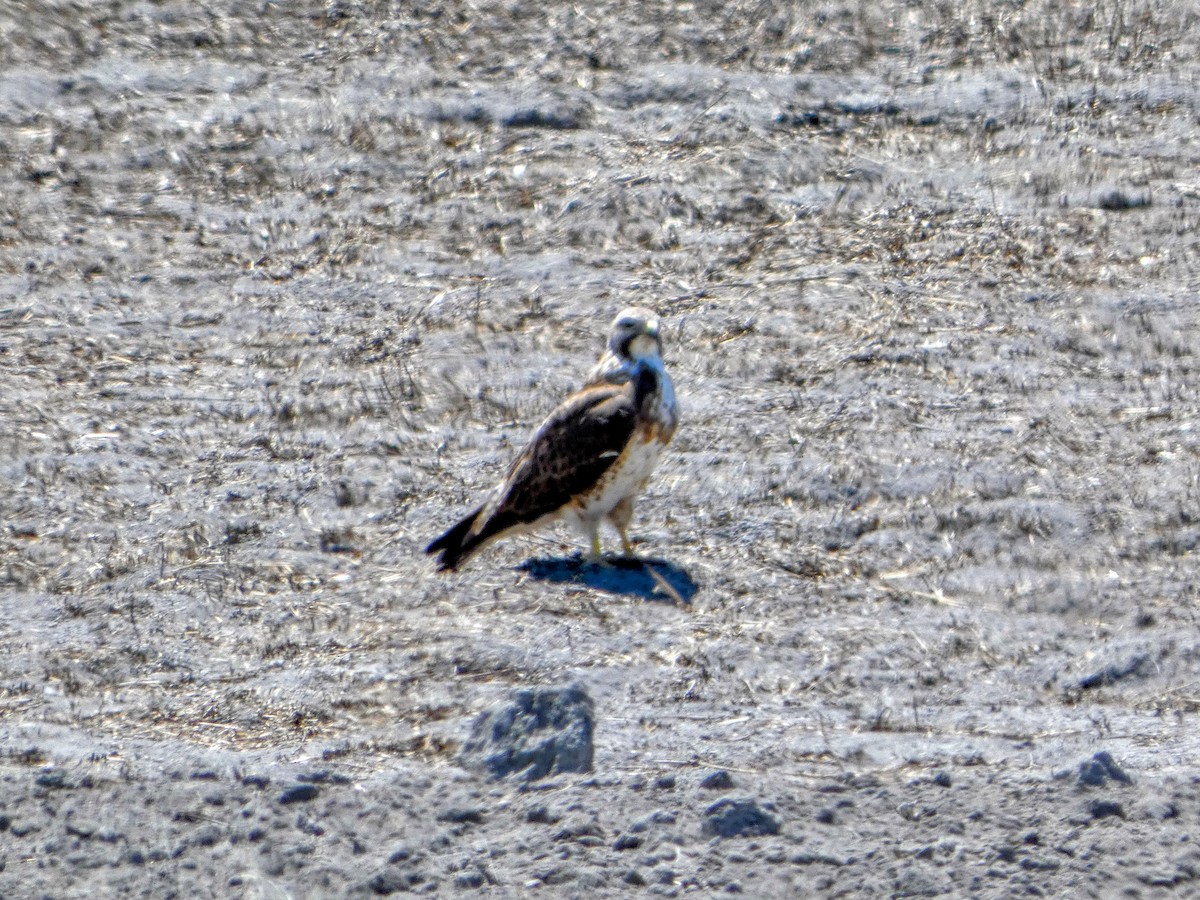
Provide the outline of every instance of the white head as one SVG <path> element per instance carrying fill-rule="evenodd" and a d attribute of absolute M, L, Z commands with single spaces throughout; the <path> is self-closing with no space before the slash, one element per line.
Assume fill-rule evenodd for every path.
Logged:
<path fill-rule="evenodd" d="M 608 344 L 608 351 L 619 359 L 629 360 L 660 359 L 662 348 L 659 319 L 653 311 L 642 307 L 629 307 L 622 310 L 613 321 Z"/>

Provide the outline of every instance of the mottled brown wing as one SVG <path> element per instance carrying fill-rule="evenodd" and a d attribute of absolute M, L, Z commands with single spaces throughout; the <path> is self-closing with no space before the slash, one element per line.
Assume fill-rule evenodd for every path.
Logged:
<path fill-rule="evenodd" d="M 602 385 L 586 389 L 572 396 L 544 421 L 525 450 L 512 465 L 503 488 L 483 522 L 476 523 L 480 540 L 516 525 L 531 523 L 561 508 L 573 497 L 592 487 L 615 462 L 633 435 L 637 422 L 633 385 Z"/>

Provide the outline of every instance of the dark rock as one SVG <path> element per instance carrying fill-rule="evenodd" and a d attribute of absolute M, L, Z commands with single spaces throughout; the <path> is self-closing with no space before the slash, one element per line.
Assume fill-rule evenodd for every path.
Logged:
<path fill-rule="evenodd" d="M 388 858 L 388 862 L 393 865 L 405 862 L 412 858 L 414 854 L 412 848 L 403 844 L 398 847 L 393 852 Z"/>
<path fill-rule="evenodd" d="M 1114 189 L 1101 193 L 1094 203 L 1097 208 L 1107 211 L 1125 211 L 1150 206 L 1152 201 L 1149 193 L 1134 196 L 1122 190 Z"/>
<path fill-rule="evenodd" d="M 554 840 L 573 840 L 588 843 L 587 839 L 599 840 L 605 836 L 605 832 L 601 824 L 593 818 L 580 815 L 567 819 L 563 824 L 553 835 Z"/>
<path fill-rule="evenodd" d="M 318 770 L 310 773 L 304 773 L 297 775 L 297 781 L 303 783 L 319 784 L 328 783 L 338 785 L 342 785 L 349 784 L 351 780 L 348 776 L 326 770 Z"/>
<path fill-rule="evenodd" d="M 313 784 L 297 784 L 285 790 L 279 797 L 278 802 L 285 805 L 294 803 L 311 801 L 317 797 L 319 793 L 319 788 Z"/>
<path fill-rule="evenodd" d="M 459 873 L 455 876 L 454 883 L 455 887 L 460 888 L 473 889 L 482 887 L 485 881 L 483 874 L 477 870 L 473 870 Z"/>
<path fill-rule="evenodd" d="M 676 785 L 676 778 L 672 775 L 663 775 L 655 779 L 652 786 L 657 789 L 664 790 L 674 789 Z"/>
<path fill-rule="evenodd" d="M 621 879 L 627 884 L 638 887 L 645 886 L 647 882 L 643 876 L 635 869 L 631 869 L 626 871 Z"/>
<path fill-rule="evenodd" d="M 643 839 L 641 836 L 633 834 L 621 834 L 612 845 L 614 850 L 621 851 L 636 849 L 642 845 Z"/>
<path fill-rule="evenodd" d="M 834 866 L 841 866 L 845 864 L 843 860 L 823 853 L 808 851 L 804 851 L 792 855 L 789 860 L 792 864 L 799 865 L 807 865 L 820 864 Z"/>
<path fill-rule="evenodd" d="M 780 833 L 780 826 L 778 820 L 760 808 L 755 801 L 748 799 L 732 799 L 726 798 L 715 803 L 706 810 L 703 831 L 705 835 L 723 837 L 773 835 Z"/>
<path fill-rule="evenodd" d="M 1115 801 L 1095 799 L 1089 804 L 1089 812 L 1094 819 L 1104 818 L 1114 816 L 1125 818 L 1125 813 L 1122 804 Z"/>
<path fill-rule="evenodd" d="M 1138 880 L 1150 887 L 1171 888 L 1182 881 L 1191 880 L 1191 875 L 1177 869 L 1163 868 L 1141 873 L 1137 876 Z"/>
<path fill-rule="evenodd" d="M 39 774 L 34 782 L 40 787 L 48 789 L 64 789 L 69 787 L 65 774 L 60 771 L 50 771 Z"/>
<path fill-rule="evenodd" d="M 1165 820 L 1173 819 L 1179 816 L 1179 811 L 1177 807 L 1174 803 L 1167 801 L 1162 802 L 1152 803 L 1146 809 L 1146 814 L 1156 819 Z"/>
<path fill-rule="evenodd" d="M 732 777 L 728 771 L 722 770 L 717 770 L 704 777 L 699 783 L 699 787 L 706 790 L 727 790 L 733 788 L 734 784 Z"/>
<path fill-rule="evenodd" d="M 1109 685 L 1128 677 L 1142 674 L 1150 660 L 1149 654 L 1142 653 L 1134 656 L 1122 664 L 1113 663 L 1079 680 L 1078 685 L 1079 689 L 1084 690 Z"/>
<path fill-rule="evenodd" d="M 1132 778 L 1120 768 L 1111 755 L 1105 751 L 1101 751 L 1080 765 L 1077 782 L 1079 786 L 1102 786 L 1110 780 L 1125 784 L 1132 784 Z"/>
<path fill-rule="evenodd" d="M 370 890 L 377 895 L 386 896 L 408 889 L 409 883 L 407 873 L 399 872 L 395 870 L 383 870 L 373 876 L 367 883 Z"/>
<path fill-rule="evenodd" d="M 218 843 L 222 837 L 222 831 L 219 826 L 210 823 L 197 828 L 194 832 L 187 837 L 184 843 L 189 846 L 210 847 Z"/>
<path fill-rule="evenodd" d="M 548 885 L 559 885 L 567 883 L 574 880 L 576 876 L 575 870 L 569 867 L 556 865 L 543 870 L 534 872 L 534 877 L 543 884 Z"/>
<path fill-rule="evenodd" d="M 935 785 L 946 788 L 948 788 L 952 786 L 951 776 L 944 770 L 940 770 L 933 776 L 932 781 Z"/>
<path fill-rule="evenodd" d="M 299 816 L 296 823 L 296 827 L 306 834 L 318 837 L 325 835 L 325 828 L 319 823 L 303 816 Z"/>
<path fill-rule="evenodd" d="M 1045 871 L 1049 872 L 1056 871 L 1060 868 L 1060 863 L 1054 859 L 1026 856 L 1021 859 L 1019 865 L 1023 868 L 1029 871 Z"/>
<path fill-rule="evenodd" d="M 437 817 L 439 821 L 459 824 L 464 823 L 473 823 L 477 824 L 483 822 L 483 817 L 482 810 L 474 807 L 448 807 L 439 813 Z"/>
<path fill-rule="evenodd" d="M 97 826 L 94 822 L 75 820 L 77 821 L 68 822 L 65 827 L 66 833 L 75 836 L 86 839 L 91 838 L 97 830 Z"/>
<path fill-rule="evenodd" d="M 224 542 L 229 545 L 235 545 L 261 536 L 263 532 L 261 524 L 255 521 L 242 519 L 237 521 L 230 522 L 226 525 Z"/>
<path fill-rule="evenodd" d="M 242 778 L 241 782 L 243 786 L 254 787 L 264 789 L 270 785 L 270 777 L 259 775 L 248 775 Z"/>
<path fill-rule="evenodd" d="M 673 825 L 677 820 L 676 813 L 666 810 L 659 809 L 654 811 L 647 816 L 637 822 L 631 830 L 644 830 L 651 825 Z"/>
<path fill-rule="evenodd" d="M 512 701 L 482 712 L 472 726 L 471 736 L 463 745 L 459 760 L 465 765 L 486 770 L 495 779 L 516 773 L 526 780 L 538 779 L 550 774 L 591 771 L 593 757 L 594 710 L 592 700 L 581 685 L 575 684 L 565 688 L 526 689 L 515 692 Z"/>
<path fill-rule="evenodd" d="M 532 824 L 553 824 L 559 822 L 561 817 L 553 813 L 544 805 L 537 805 L 530 808 L 526 813 L 526 821 Z"/>
<path fill-rule="evenodd" d="M 835 812 L 832 808 L 826 807 L 817 811 L 815 818 L 818 823 L 825 824 L 836 824 L 836 816 Z"/>
<path fill-rule="evenodd" d="M 562 130 L 572 130 L 584 127 L 590 114 L 586 106 L 580 105 L 562 104 L 551 108 L 539 107 L 518 108 L 503 117 L 502 124 L 511 128 L 523 127 Z"/>

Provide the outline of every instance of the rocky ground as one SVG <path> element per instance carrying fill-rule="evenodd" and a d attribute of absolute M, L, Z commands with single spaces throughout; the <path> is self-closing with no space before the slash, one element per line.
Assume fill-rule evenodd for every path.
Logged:
<path fill-rule="evenodd" d="M 1197 415 L 1200 18 L 1181 2 L 561 4 L 9 0 L 0 7 L 0 748 L 0 895 L 7 897 L 318 897 L 412 892 L 503 897 L 620 895 L 1149 897 L 1200 895 L 1195 549 L 1200 539 L 1200 438 Z M 498 544 L 455 575 L 437 576 L 421 548 L 491 485 L 534 424 L 592 365 L 613 312 L 631 302 L 658 308 L 685 420 L 632 529 L 647 565 L 584 568 L 565 530 Z M 579 685 L 594 711 L 592 771 L 494 780 L 460 754 L 477 715 L 525 690 Z"/>

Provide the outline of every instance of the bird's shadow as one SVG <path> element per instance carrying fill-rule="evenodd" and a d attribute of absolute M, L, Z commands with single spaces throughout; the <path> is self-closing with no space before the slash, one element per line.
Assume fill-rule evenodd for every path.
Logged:
<path fill-rule="evenodd" d="M 568 557 L 533 558 L 516 567 L 535 580 L 582 585 L 612 594 L 634 596 L 650 601 L 689 605 L 698 590 L 698 585 L 688 572 L 671 562 L 656 558 L 606 558 L 601 562 L 587 560 L 578 554 Z"/>

